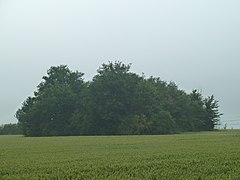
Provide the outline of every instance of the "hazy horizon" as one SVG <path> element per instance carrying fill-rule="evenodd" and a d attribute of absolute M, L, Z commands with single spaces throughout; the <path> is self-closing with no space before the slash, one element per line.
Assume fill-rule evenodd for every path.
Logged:
<path fill-rule="evenodd" d="M 240 128 L 240 95 L 239 71 L 240 63 L 240 2 L 236 0 L 223 1 L 223 0 L 202 1 L 152 0 L 147 1 L 139 0 L 128 1 L 124 0 L 118 1 L 104 0 L 100 1 L 94 0 L 69 1 L 63 0 L 44 0 L 40 1 L 28 0 L 0 0 L 0 70 L 1 74 L 0 113 L 0 124 L 18 122 L 14 117 L 16 110 L 20 107 L 22 102 L 35 91 L 42 78 L 50 67 L 62 64 L 68 65 L 71 70 L 78 70 L 85 73 L 85 79 L 90 80 L 96 73 L 97 68 L 103 63 L 118 60 L 127 64 L 132 63 L 132 71 L 139 74 L 144 73 L 148 76 L 154 76 L 166 81 L 174 81 L 182 89 L 189 92 L 193 89 L 201 90 L 205 97 L 213 94 L 219 102 L 220 110 L 224 114 L 221 119 L 223 124 L 227 123 L 229 128 Z"/>

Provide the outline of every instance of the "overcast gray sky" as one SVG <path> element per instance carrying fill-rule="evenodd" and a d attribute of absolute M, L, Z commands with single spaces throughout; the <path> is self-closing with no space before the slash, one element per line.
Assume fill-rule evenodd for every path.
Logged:
<path fill-rule="evenodd" d="M 73 70 L 78 70 L 85 73 L 85 78 L 89 80 L 96 74 L 96 69 L 104 62 L 119 60 L 125 63 L 133 63 L 131 70 L 140 74 L 144 72 L 147 76 L 153 75 L 167 81 L 173 81 L 189 93 L 193 89 L 200 89 L 205 96 L 214 94 L 220 105 L 223 113 L 222 122 L 228 121 L 228 127 L 240 128 L 240 80 L 240 0 L 234 0 L 100 0 L 0 0 L 0 80 L 1 84 L 0 93 L 0 124 L 18 122 L 13 116 L 24 100 L 36 90 L 36 86 L 40 83 L 42 77 L 51 66 L 55 65 L 66 64 Z"/>

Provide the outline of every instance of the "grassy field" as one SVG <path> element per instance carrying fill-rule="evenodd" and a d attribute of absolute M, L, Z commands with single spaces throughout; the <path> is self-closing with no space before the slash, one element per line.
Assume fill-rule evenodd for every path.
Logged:
<path fill-rule="evenodd" d="M 107 136 L 85 137 L 56 137 L 34 138 L 28 138 L 20 136 L 0 136 L 0 179 L 99 179 L 240 179 L 240 131 L 236 130 L 234 131 L 202 132 L 198 133 L 190 133 L 175 135 L 151 136 Z"/>

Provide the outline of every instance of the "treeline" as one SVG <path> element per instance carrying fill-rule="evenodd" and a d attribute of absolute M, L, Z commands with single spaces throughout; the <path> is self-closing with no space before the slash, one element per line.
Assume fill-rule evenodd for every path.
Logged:
<path fill-rule="evenodd" d="M 28 97 L 21 107 L 16 113 L 17 118 L 25 136 L 47 136 L 70 135 L 119 135 L 142 134 L 165 134 L 178 132 L 212 130 L 219 122 L 220 114 L 218 108 L 218 103 L 213 96 L 203 98 L 202 94 L 195 90 L 188 94 L 184 91 L 179 89 L 176 84 L 172 82 L 168 83 L 157 78 L 152 77 L 148 78 L 139 75 L 130 71 L 130 65 L 123 64 L 122 62 L 109 62 L 108 64 L 104 64 L 97 70 L 97 74 L 93 77 L 92 81 L 85 82 L 83 78 L 83 73 L 77 71 L 73 72 L 65 65 L 50 68 L 35 92 L 33 97 Z"/>
<path fill-rule="evenodd" d="M 13 124 L 9 123 L 11 124 L 5 124 L 0 126 L 0 135 L 18 135 L 22 134 L 22 131 L 18 124 Z"/>

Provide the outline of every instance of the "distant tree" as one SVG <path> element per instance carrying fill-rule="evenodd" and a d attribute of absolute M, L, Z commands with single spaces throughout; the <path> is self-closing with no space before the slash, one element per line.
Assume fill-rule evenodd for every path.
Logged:
<path fill-rule="evenodd" d="M 30 97 L 24 102 L 22 107 L 17 111 L 16 116 L 23 131 L 26 136 L 39 136 L 62 135 L 70 135 L 71 131 L 69 128 L 70 123 L 69 120 L 79 103 L 81 96 L 81 90 L 83 89 L 84 83 L 82 77 L 84 73 L 75 72 L 71 72 L 66 65 L 62 65 L 57 67 L 51 67 L 48 71 L 48 75 L 43 77 L 44 81 L 39 84 L 38 89 L 34 94 L 34 97 Z"/>
<path fill-rule="evenodd" d="M 50 68 L 35 92 L 33 97 L 28 97 L 21 107 L 16 113 L 16 117 L 25 136 L 45 136 L 68 135 L 105 135 L 128 134 L 167 134 L 176 132 L 193 131 L 212 130 L 219 122 L 220 115 L 218 103 L 213 96 L 204 99 L 201 93 L 195 90 L 188 94 L 184 91 L 179 89 L 177 85 L 173 82 L 169 83 L 153 77 L 147 78 L 144 75 L 140 76 L 135 73 L 130 72 L 131 64 L 126 65 L 118 61 L 100 65 L 92 81 L 84 82 L 83 77 L 83 73 L 77 71 L 73 72 L 65 65 Z"/>
<path fill-rule="evenodd" d="M 206 112 L 204 108 L 204 102 L 203 97 L 201 93 L 195 89 L 189 95 L 190 99 L 189 116 L 189 121 L 192 125 L 192 130 L 195 131 L 199 131 L 206 130 Z"/>
<path fill-rule="evenodd" d="M 219 112 L 219 107 L 217 99 L 216 101 L 213 95 L 209 96 L 208 98 L 204 99 L 204 106 L 206 113 L 206 119 L 205 117 L 206 123 L 206 129 L 209 130 L 213 130 L 216 125 L 219 125 L 220 121 L 220 118 L 223 114 Z"/>
<path fill-rule="evenodd" d="M 134 98 L 134 94 L 137 90 L 136 89 L 138 84 L 141 80 L 141 78 L 135 74 L 129 73 L 130 65 L 126 65 L 120 62 L 111 62 L 108 64 L 104 64 L 98 69 L 98 73 L 93 79 L 89 86 L 89 100 L 91 104 L 91 119 L 93 120 L 92 127 L 92 133 L 97 134 L 118 134 L 118 127 L 121 122 L 121 120 L 128 116 L 133 110 Z"/>
<path fill-rule="evenodd" d="M 24 135 L 29 136 L 40 135 L 39 124 L 36 120 L 33 115 L 34 115 L 34 111 L 36 110 L 36 108 L 34 109 L 34 105 L 36 101 L 36 98 L 34 97 L 28 97 L 23 103 L 21 108 L 17 110 L 16 115 L 17 120 L 18 118 L 18 123 L 22 130 Z"/>
<path fill-rule="evenodd" d="M 13 124 L 9 123 L 11 124 L 5 124 L 0 126 L 0 135 L 18 135 L 22 134 L 22 131 L 18 124 Z"/>
<path fill-rule="evenodd" d="M 121 120 L 121 122 L 119 126 L 119 131 L 118 129 L 119 134 L 130 135 L 132 135 L 151 134 L 150 129 L 151 123 L 150 125 L 150 120 L 143 114 L 132 114 L 134 115 L 130 115 L 125 118 Z"/>

